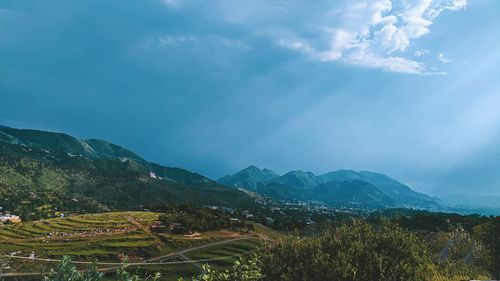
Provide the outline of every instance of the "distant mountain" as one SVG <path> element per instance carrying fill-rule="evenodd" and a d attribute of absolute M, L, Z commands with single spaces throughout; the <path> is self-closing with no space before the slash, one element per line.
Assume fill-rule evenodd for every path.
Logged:
<path fill-rule="evenodd" d="M 176 204 L 188 202 L 199 205 L 212 205 L 250 208 L 255 205 L 254 200 L 244 192 L 224 186 L 201 175 L 179 168 L 166 167 L 148 162 L 129 150 L 109 142 L 98 140 L 81 140 L 65 134 L 31 130 L 20 130 L 0 126 L 0 197 L 2 201 L 0 205 L 5 210 L 9 210 L 28 218 L 38 218 L 53 215 L 57 212 L 94 212 L 114 210 L 129 210 L 140 209 L 155 204 L 167 203 Z"/>
<path fill-rule="evenodd" d="M 226 186 L 239 188 L 243 188 L 254 191 L 263 186 L 267 182 L 279 176 L 272 171 L 268 169 L 260 169 L 255 166 L 250 166 L 246 168 L 235 174 L 226 176 L 219 179 L 218 182 Z"/>
<path fill-rule="evenodd" d="M 393 207 L 397 206 L 396 202 L 390 197 L 383 193 L 370 183 L 356 180 L 352 181 L 332 181 L 320 184 L 308 189 L 292 187 L 281 183 L 271 183 L 263 187 L 258 190 L 261 194 L 269 196 L 277 200 L 319 201 L 328 204 L 336 206 L 346 206 L 361 207 L 378 208 Z"/>
<path fill-rule="evenodd" d="M 279 183 L 288 186 L 296 188 L 305 189 L 309 189 L 314 187 L 322 183 L 318 177 L 311 172 L 306 172 L 297 170 L 295 171 L 291 171 L 283 175 L 272 180 L 272 182 Z"/>
<path fill-rule="evenodd" d="M 330 181 L 316 186 L 311 193 L 311 195 L 318 200 L 334 204 L 340 204 L 366 206 L 376 208 L 389 207 L 398 206 L 397 202 L 392 198 L 381 191 L 377 187 L 370 183 L 358 180 L 351 181 Z"/>
<path fill-rule="evenodd" d="M 438 208 L 439 204 L 436 200 L 429 196 L 415 191 L 398 181 L 383 174 L 366 171 L 357 172 L 350 170 L 339 170 L 339 171 L 327 173 L 320 176 L 323 181 L 337 180 L 344 181 L 358 180 L 370 183 L 389 196 L 401 207 L 430 208 Z"/>
<path fill-rule="evenodd" d="M 236 186 L 250 189 L 279 200 L 308 200 L 321 201 L 333 205 L 346 205 L 376 207 L 402 207 L 437 210 L 441 208 L 440 204 L 431 197 L 413 190 L 409 187 L 385 175 L 366 171 L 357 172 L 350 170 L 340 170 L 323 174 L 318 176 L 311 172 L 306 172 L 298 170 L 289 172 L 279 177 L 275 173 L 264 178 L 261 173 L 248 173 L 248 168 L 236 174 L 223 177 L 219 182 L 231 186 Z M 252 166 L 252 171 L 263 171 L 256 167 Z M 226 183 L 235 183 L 237 180 L 237 185 Z"/>

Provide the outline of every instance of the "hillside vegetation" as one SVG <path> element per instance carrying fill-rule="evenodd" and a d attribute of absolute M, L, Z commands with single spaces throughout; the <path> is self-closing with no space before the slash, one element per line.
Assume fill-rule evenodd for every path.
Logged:
<path fill-rule="evenodd" d="M 154 204 L 165 203 L 185 203 L 189 202 L 200 205 L 215 205 L 233 207 L 253 207 L 254 200 L 243 192 L 225 187 L 198 174 L 177 168 L 171 168 L 147 162 L 128 150 L 106 142 L 93 140 L 83 142 L 67 135 L 29 130 L 19 130 L 1 127 L 0 150 L 0 195 L 2 199 L 0 205 L 3 209 L 20 215 L 25 220 L 53 217 L 62 213 L 81 213 L 118 210 L 140 210 Z"/>

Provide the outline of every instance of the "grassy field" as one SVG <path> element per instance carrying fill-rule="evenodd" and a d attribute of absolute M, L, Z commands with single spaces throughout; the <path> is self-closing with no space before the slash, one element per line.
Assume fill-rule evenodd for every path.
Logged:
<path fill-rule="evenodd" d="M 163 280 L 177 280 L 177 276 L 192 276 L 199 272 L 199 267 L 192 264 L 167 264 L 173 261 L 179 261 L 179 256 L 169 254 L 188 249 L 184 257 L 188 259 L 207 259 L 244 254 L 255 249 L 260 243 L 256 238 L 245 240 L 231 241 L 250 234 L 227 231 L 212 231 L 189 237 L 182 235 L 174 235 L 167 233 L 152 233 L 149 228 L 158 221 L 158 214 L 149 212 L 118 212 L 114 213 L 92 214 L 22 223 L 13 225 L 0 226 L 0 255 L 16 256 L 9 258 L 11 269 L 5 272 L 39 272 L 55 265 L 56 261 L 44 259 L 59 260 L 63 255 L 71 256 L 74 261 L 85 262 L 97 261 L 106 263 L 119 263 L 126 256 L 130 263 L 144 262 L 154 258 L 154 265 L 130 267 L 131 271 L 148 272 L 162 271 Z M 218 260 L 212 263 L 215 267 L 227 267 L 236 259 L 232 257 L 224 260 Z M 219 244 L 203 248 L 202 246 L 222 242 L 227 244 Z M 115 266 L 103 264 L 98 268 L 107 268 Z M 37 259 L 22 259 L 34 254 Z M 76 264 L 80 268 L 85 268 L 87 264 Z"/>

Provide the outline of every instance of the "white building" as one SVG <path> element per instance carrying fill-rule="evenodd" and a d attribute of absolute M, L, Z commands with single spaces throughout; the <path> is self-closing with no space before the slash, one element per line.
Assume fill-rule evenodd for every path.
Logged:
<path fill-rule="evenodd" d="M 0 214 L 0 222 L 6 223 L 4 222 L 10 221 L 14 223 L 18 223 L 21 222 L 21 218 L 18 216 L 11 214 L 7 212 L 6 213 Z"/>

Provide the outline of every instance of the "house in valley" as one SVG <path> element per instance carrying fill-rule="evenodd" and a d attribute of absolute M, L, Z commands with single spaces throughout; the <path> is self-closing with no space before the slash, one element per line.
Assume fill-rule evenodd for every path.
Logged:
<path fill-rule="evenodd" d="M 21 218 L 20 217 L 10 213 L 11 212 L 7 212 L 3 213 L 0 213 L 0 222 L 5 223 L 9 221 L 12 223 L 19 223 L 21 222 Z"/>

